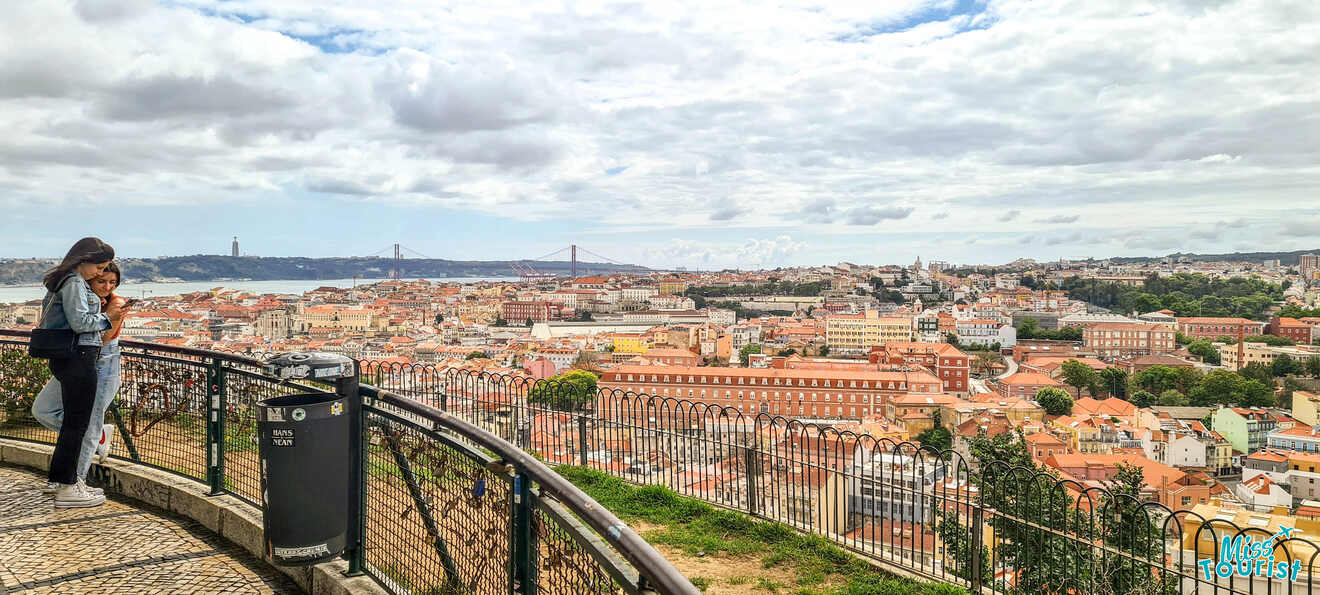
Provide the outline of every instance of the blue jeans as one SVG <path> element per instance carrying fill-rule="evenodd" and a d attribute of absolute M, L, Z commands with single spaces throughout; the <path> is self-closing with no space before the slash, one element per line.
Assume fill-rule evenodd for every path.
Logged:
<path fill-rule="evenodd" d="M 93 455 L 100 441 L 103 421 L 109 405 L 113 400 L 121 384 L 121 360 L 118 342 L 114 341 L 102 347 L 96 363 L 97 387 L 91 415 L 91 421 L 84 436 L 76 467 L 78 477 L 85 479 L 89 471 Z M 45 427 L 58 433 L 63 421 L 63 408 L 60 382 L 52 377 L 35 399 L 32 408 L 32 415 Z"/>

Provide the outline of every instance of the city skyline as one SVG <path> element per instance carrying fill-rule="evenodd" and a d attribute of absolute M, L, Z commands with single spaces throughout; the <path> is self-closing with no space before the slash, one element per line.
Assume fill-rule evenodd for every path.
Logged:
<path fill-rule="evenodd" d="M 234 234 L 248 255 L 363 256 L 397 241 L 423 254 L 456 261 L 534 258 L 573 242 L 622 262 L 658 268 L 768 268 L 841 262 L 908 263 L 918 256 L 971 264 L 1002 264 L 1013 260 L 1303 250 L 1320 223 L 1313 193 L 1320 179 L 1317 118 L 1320 42 L 1316 5 L 1226 1 L 1214 5 L 926 0 L 860 7 L 783 4 L 775 7 L 682 5 L 532 7 L 483 3 L 431 11 L 370 2 L 321 7 L 292 1 L 240 2 L 118 0 L 98 3 L 21 2 L 0 26 L 0 35 L 29 41 L 0 49 L 0 121 L 12 132 L 0 140 L 1 257 L 59 256 L 77 236 L 101 235 L 126 258 L 227 252 Z M 87 223 L 68 225 L 69 212 L 88 213 Z"/>

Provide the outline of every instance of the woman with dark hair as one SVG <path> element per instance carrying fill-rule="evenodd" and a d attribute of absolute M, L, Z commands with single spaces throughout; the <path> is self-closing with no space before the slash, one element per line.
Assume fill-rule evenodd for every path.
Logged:
<path fill-rule="evenodd" d="M 101 334 L 103 343 L 96 365 L 97 390 L 88 426 L 77 461 L 76 474 L 85 483 L 94 454 L 103 462 L 113 444 L 115 426 L 102 423 L 107 409 L 120 387 L 121 375 L 119 336 L 122 326 L 122 321 Z M 52 378 L 40 392 L 32 405 L 32 414 L 45 428 L 59 432 L 63 422 L 62 385 L 58 379 Z M 115 303 L 122 308 L 128 301 L 113 292 L 120 284 L 121 272 L 116 263 L 112 262 L 107 265 L 104 273 L 89 281 L 92 290 L 100 299 L 103 308 Z M 49 481 L 43 491 L 53 493 L 59 485 Z M 87 487 L 94 494 L 104 493 L 97 488 Z"/>
<path fill-rule="evenodd" d="M 102 343 L 102 332 L 111 329 L 123 316 L 123 306 L 111 303 L 103 313 L 100 298 L 91 290 L 88 281 L 101 275 L 114 257 L 114 250 L 98 238 L 88 237 L 75 243 L 60 263 L 45 275 L 44 284 L 49 291 L 43 302 L 41 329 L 70 329 L 76 333 L 76 346 L 72 357 L 51 359 L 49 364 L 53 376 L 60 381 L 62 406 L 64 413 L 48 474 L 49 481 L 56 483 L 55 504 L 56 508 L 88 507 L 104 504 L 104 495 L 92 492 L 77 475 L 77 459 L 89 424 L 97 390 L 96 366 Z"/>

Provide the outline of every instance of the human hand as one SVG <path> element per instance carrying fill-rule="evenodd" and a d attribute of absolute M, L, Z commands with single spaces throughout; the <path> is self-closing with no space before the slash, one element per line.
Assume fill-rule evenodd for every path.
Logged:
<path fill-rule="evenodd" d="M 112 323 L 116 323 L 124 317 L 124 308 L 123 304 L 116 302 L 108 304 L 104 312 L 109 319 L 110 319 Z"/>

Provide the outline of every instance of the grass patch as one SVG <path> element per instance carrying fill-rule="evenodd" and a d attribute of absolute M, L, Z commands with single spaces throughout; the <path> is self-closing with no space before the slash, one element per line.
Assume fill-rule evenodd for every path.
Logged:
<path fill-rule="evenodd" d="M 691 556 L 720 553 L 730 555 L 758 555 L 766 568 L 788 563 L 798 573 L 798 593 L 826 593 L 836 595 L 876 595 L 901 594 L 928 595 L 960 595 L 968 593 L 958 586 L 924 583 L 894 576 L 878 570 L 822 537 L 802 534 L 783 524 L 758 520 L 744 514 L 717 508 L 699 500 L 682 496 L 662 486 L 635 486 L 596 470 L 574 466 L 560 465 L 554 469 L 606 508 L 625 520 L 638 520 L 663 526 L 644 535 L 649 542 L 672 546 Z M 759 578 L 756 588 L 778 593 L 785 585 Z M 813 590 L 827 582 L 842 584 Z"/>

